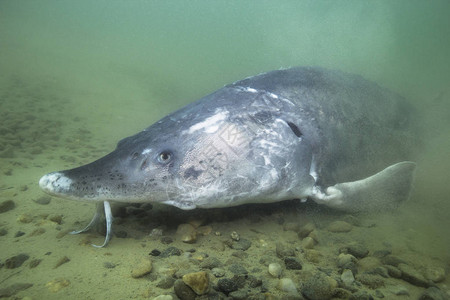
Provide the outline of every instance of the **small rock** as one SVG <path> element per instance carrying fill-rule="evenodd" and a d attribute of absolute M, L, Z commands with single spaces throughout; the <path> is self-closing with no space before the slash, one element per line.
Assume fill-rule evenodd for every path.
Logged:
<path fill-rule="evenodd" d="M 362 258 L 368 255 L 369 251 L 364 245 L 360 244 L 352 244 L 348 246 L 347 245 L 346 249 L 348 253 L 356 257 L 357 258 Z"/>
<path fill-rule="evenodd" d="M 17 218 L 17 222 L 18 221 L 22 223 L 31 223 L 33 221 L 33 217 L 31 215 L 27 214 L 22 214 Z"/>
<path fill-rule="evenodd" d="M 147 274 L 151 272 L 152 268 L 152 264 L 151 260 L 147 258 L 144 258 L 140 260 L 140 262 L 135 265 L 131 272 L 131 276 L 134 278 L 138 278 L 142 277 Z"/>
<path fill-rule="evenodd" d="M 115 264 L 111 262 L 104 262 L 103 266 L 108 269 L 112 269 L 116 267 L 116 264 Z"/>
<path fill-rule="evenodd" d="M 198 295 L 202 295 L 207 293 L 209 288 L 209 279 L 208 275 L 205 271 L 201 271 L 201 272 L 190 273 L 186 274 L 182 277 L 183 282 L 191 288 Z"/>
<path fill-rule="evenodd" d="M 280 279 L 277 286 L 279 290 L 291 294 L 297 294 L 298 292 L 296 287 L 292 279 L 290 278 L 284 278 Z"/>
<path fill-rule="evenodd" d="M 290 247 L 288 247 L 282 243 L 277 243 L 276 246 L 276 253 L 278 257 L 283 258 L 287 256 L 295 256 L 295 252 L 294 248 Z"/>
<path fill-rule="evenodd" d="M 204 269 L 212 269 L 217 267 L 221 267 L 222 266 L 222 262 L 218 259 L 215 257 L 207 257 L 200 263 L 200 267 Z"/>
<path fill-rule="evenodd" d="M 14 236 L 15 237 L 19 237 L 25 235 L 25 232 L 21 231 L 17 231 Z"/>
<path fill-rule="evenodd" d="M 394 278 L 400 278 L 402 274 L 402 272 L 396 267 L 389 265 L 384 265 L 384 266 L 387 270 L 388 271 L 388 275 Z"/>
<path fill-rule="evenodd" d="M 170 247 L 166 249 L 160 254 L 161 259 L 162 258 L 166 258 L 170 256 L 180 256 L 182 253 L 183 252 L 179 249 L 175 247 Z"/>
<path fill-rule="evenodd" d="M 239 234 L 235 231 L 233 231 L 230 235 L 231 239 L 235 241 L 239 241 L 240 239 L 240 238 Z"/>
<path fill-rule="evenodd" d="M 445 278 L 445 269 L 441 267 L 428 267 L 425 272 L 425 276 L 427 279 L 432 281 L 436 283 L 442 282 Z"/>
<path fill-rule="evenodd" d="M 39 197 L 40 198 L 34 200 L 35 203 L 42 205 L 46 205 L 50 203 L 51 201 L 51 197 L 49 196 L 43 196 Z"/>
<path fill-rule="evenodd" d="M 315 230 L 315 225 L 312 223 L 308 223 L 303 226 L 302 226 L 298 232 L 298 237 L 302 239 L 306 237 L 314 230 Z"/>
<path fill-rule="evenodd" d="M 70 281 L 66 279 L 62 278 L 58 278 L 47 283 L 46 284 L 45 286 L 47 287 L 49 291 L 55 293 L 66 287 L 70 284 Z"/>
<path fill-rule="evenodd" d="M 390 265 L 397 267 L 400 263 L 405 263 L 405 261 L 393 255 L 388 255 L 384 257 L 381 260 L 383 264 Z"/>
<path fill-rule="evenodd" d="M 29 255 L 23 253 L 6 259 L 4 264 L 7 269 L 12 269 L 20 267 L 25 261 L 29 259 Z"/>
<path fill-rule="evenodd" d="M 306 259 L 311 262 L 314 263 L 319 263 L 323 255 L 318 251 L 313 249 L 307 249 L 304 254 Z"/>
<path fill-rule="evenodd" d="M 7 200 L 0 203 L 0 213 L 2 213 L 6 212 L 15 208 L 15 202 L 12 200 Z"/>
<path fill-rule="evenodd" d="M 294 257 L 285 257 L 284 261 L 286 268 L 286 269 L 295 270 L 300 270 L 302 269 L 302 265 L 301 261 L 298 258 Z"/>
<path fill-rule="evenodd" d="M 197 239 L 197 233 L 194 227 L 190 224 L 180 224 L 177 229 L 176 234 L 182 242 L 189 243 L 195 243 Z"/>
<path fill-rule="evenodd" d="M 403 286 L 392 286 L 389 291 L 395 295 L 400 296 L 409 296 L 409 292 L 407 288 Z"/>
<path fill-rule="evenodd" d="M 29 268 L 34 268 L 38 266 L 42 260 L 43 259 L 35 259 L 31 260 L 29 264 Z"/>
<path fill-rule="evenodd" d="M 211 269 L 212 274 L 217 278 L 223 277 L 225 274 L 225 270 L 221 268 L 215 268 Z"/>
<path fill-rule="evenodd" d="M 34 230 L 29 234 L 30 237 L 35 236 L 41 235 L 47 231 L 43 228 L 38 228 Z"/>
<path fill-rule="evenodd" d="M 174 290 L 176 295 L 182 300 L 195 300 L 195 299 L 197 296 L 195 292 L 182 281 L 184 280 L 178 279 L 180 280 L 176 280 L 174 284 Z"/>
<path fill-rule="evenodd" d="M 228 270 L 234 274 L 248 274 L 248 272 L 242 265 L 238 264 L 231 264 L 228 269 L 230 269 Z"/>
<path fill-rule="evenodd" d="M 168 236 L 161 236 L 160 240 L 162 244 L 166 244 L 167 245 L 173 243 L 173 241 L 172 237 Z"/>
<path fill-rule="evenodd" d="M 159 256 L 161 253 L 162 252 L 157 249 L 153 249 L 149 254 L 149 255 L 154 256 Z"/>
<path fill-rule="evenodd" d="M 384 280 L 380 277 L 379 276 L 366 273 L 361 273 L 363 274 L 358 274 L 356 275 L 356 279 L 363 284 L 372 289 L 376 289 L 384 286 Z"/>
<path fill-rule="evenodd" d="M 238 286 L 233 280 L 226 278 L 224 278 L 219 280 L 217 285 L 220 291 L 225 292 L 223 293 L 228 294 L 231 292 L 238 290 Z"/>
<path fill-rule="evenodd" d="M 347 286 L 351 286 L 354 283 L 355 279 L 353 274 L 351 270 L 347 269 L 346 269 L 342 272 L 341 277 L 341 279 L 343 283 Z"/>
<path fill-rule="evenodd" d="M 201 234 L 201 235 L 205 236 L 209 235 L 212 231 L 212 227 L 210 226 L 201 226 L 197 228 L 196 227 L 197 234 Z"/>
<path fill-rule="evenodd" d="M 303 248 L 307 249 L 311 249 L 314 248 L 315 242 L 313 238 L 309 236 L 308 236 L 304 238 L 301 243 L 303 247 Z"/>
<path fill-rule="evenodd" d="M 62 215 L 53 215 L 49 217 L 49 220 L 60 225 L 62 224 L 62 217 L 63 219 Z"/>
<path fill-rule="evenodd" d="M 437 287 L 430 287 L 420 296 L 419 300 L 446 300 L 448 299 L 448 295 L 447 295 Z"/>
<path fill-rule="evenodd" d="M 239 290 L 229 293 L 229 297 L 234 300 L 247 300 L 248 298 L 248 293 L 244 290 Z"/>
<path fill-rule="evenodd" d="M 60 259 L 58 261 L 53 268 L 54 269 L 55 269 L 64 264 L 71 261 L 70 260 L 67 256 L 65 256 Z"/>
<path fill-rule="evenodd" d="M 0 289 L 0 298 L 5 298 L 14 296 L 17 293 L 23 290 L 27 289 L 32 286 L 33 286 L 33 284 L 27 283 L 15 283 L 5 288 Z M 25 298 L 20 298 L 23 299 Z"/>
<path fill-rule="evenodd" d="M 232 248 L 236 250 L 240 250 L 245 251 L 250 248 L 252 243 L 249 240 L 245 239 L 239 239 L 238 241 L 234 241 L 231 245 L 231 249 Z"/>
<path fill-rule="evenodd" d="M 352 225 L 344 221 L 335 221 L 330 224 L 329 225 L 327 228 L 328 231 L 336 233 L 343 233 L 351 231 L 353 227 Z"/>
<path fill-rule="evenodd" d="M 279 278 L 281 276 L 282 272 L 282 268 L 280 264 L 276 263 L 271 263 L 270 265 L 269 263 L 268 270 L 269 274 L 276 278 Z"/>
<path fill-rule="evenodd" d="M 0 236 L 4 236 L 7 235 L 8 231 L 6 229 L 2 228 L 1 230 L 0 228 Z"/>
<path fill-rule="evenodd" d="M 364 272 L 375 269 L 376 268 L 380 266 L 380 262 L 378 258 L 372 257 L 364 257 L 358 261 L 358 268 L 359 272 Z"/>
<path fill-rule="evenodd" d="M 412 267 L 406 264 L 402 263 L 401 262 L 398 266 L 398 267 L 402 273 L 402 274 L 401 278 L 406 281 L 414 285 L 424 287 L 428 287 L 429 285 L 428 281 L 424 278 L 425 277 Z"/>
<path fill-rule="evenodd" d="M 374 298 L 369 294 L 365 291 L 358 291 L 351 295 L 352 296 L 348 299 L 351 300 L 374 300 Z"/>
<path fill-rule="evenodd" d="M 309 278 L 304 284 L 302 290 L 302 294 L 306 297 L 311 300 L 324 300 L 331 299 L 334 293 L 334 291 L 337 286 L 337 282 L 333 279 L 320 272 Z"/>
<path fill-rule="evenodd" d="M 175 280 L 173 277 L 169 276 L 162 276 L 162 277 L 158 283 L 157 282 L 156 286 L 163 289 L 167 289 L 171 288 L 174 284 Z"/>

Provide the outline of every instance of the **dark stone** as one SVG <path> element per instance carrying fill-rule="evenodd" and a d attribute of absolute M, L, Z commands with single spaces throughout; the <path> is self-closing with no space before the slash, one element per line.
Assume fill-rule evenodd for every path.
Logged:
<path fill-rule="evenodd" d="M 241 239 L 238 241 L 233 241 L 231 247 L 236 250 L 240 250 L 245 251 L 251 247 L 251 241 L 250 241 L 246 239 Z"/>
<path fill-rule="evenodd" d="M 254 277 L 256 276 L 249 275 L 247 279 L 249 284 L 250 289 L 251 288 L 255 288 L 258 287 L 262 285 L 262 280 L 258 278 Z"/>
<path fill-rule="evenodd" d="M 103 264 L 105 268 L 112 269 L 116 267 L 116 264 L 115 264 L 111 262 L 104 262 L 104 264 Z"/>
<path fill-rule="evenodd" d="M 242 265 L 238 264 L 233 264 L 229 266 L 228 270 L 234 274 L 248 274 L 248 272 Z"/>
<path fill-rule="evenodd" d="M 350 296 L 349 300 L 374 300 L 374 298 L 369 294 L 365 291 L 358 291 Z"/>
<path fill-rule="evenodd" d="M 358 258 L 363 258 L 367 256 L 369 252 L 368 248 L 365 246 L 361 244 L 353 244 L 346 247 L 348 253 Z"/>
<path fill-rule="evenodd" d="M 196 296 L 197 296 L 193 290 L 189 287 L 180 279 L 178 280 L 176 280 L 174 284 L 174 290 L 176 295 L 182 300 L 195 300 Z"/>
<path fill-rule="evenodd" d="M 16 283 L 4 288 L 0 289 L 0 298 L 12 297 L 13 296 L 17 293 L 23 290 L 27 289 L 32 286 L 33 286 L 33 284 L 27 283 Z"/>
<path fill-rule="evenodd" d="M 10 200 L 6 200 L 1 203 L 0 204 L 0 213 L 2 213 L 6 212 L 15 208 L 15 204 L 14 201 Z"/>
<path fill-rule="evenodd" d="M 234 275 L 232 278 L 233 281 L 235 282 L 239 289 L 243 288 L 245 286 L 246 282 L 248 276 L 243 274 L 239 274 L 241 275 Z"/>
<path fill-rule="evenodd" d="M 35 259 L 31 260 L 29 264 L 29 268 L 34 268 L 38 266 L 42 260 L 43 259 Z"/>
<path fill-rule="evenodd" d="M 6 229 L 2 228 L 1 230 L 0 228 L 0 236 L 4 236 L 7 235 L 8 231 Z"/>
<path fill-rule="evenodd" d="M 19 255 L 8 258 L 5 262 L 5 267 L 9 269 L 13 269 L 21 266 L 23 263 L 24 262 L 29 259 L 29 256 L 26 254 L 19 254 Z"/>
<path fill-rule="evenodd" d="M 173 238 L 172 238 L 168 236 L 162 236 L 160 239 L 161 243 L 164 244 L 169 244 L 173 243 Z"/>
<path fill-rule="evenodd" d="M 15 237 L 19 237 L 25 235 L 25 232 L 21 231 L 17 231 L 14 236 Z"/>
<path fill-rule="evenodd" d="M 307 298 L 311 300 L 324 300 L 331 299 L 334 293 L 334 289 L 332 286 L 330 281 L 325 274 L 319 272 L 314 275 L 307 280 L 304 284 L 302 290 L 302 294 Z"/>
<path fill-rule="evenodd" d="M 165 258 L 169 257 L 170 256 L 180 256 L 182 253 L 183 252 L 179 249 L 175 247 L 170 247 L 166 249 L 160 254 L 160 257 Z"/>
<path fill-rule="evenodd" d="M 154 256 L 159 256 L 161 253 L 162 252 L 157 249 L 153 249 L 149 254 L 149 255 Z"/>
<path fill-rule="evenodd" d="M 223 265 L 221 261 L 218 259 L 214 257 L 208 257 L 204 259 L 204 260 L 200 265 L 201 268 L 210 269 L 211 269 L 215 268 L 220 267 Z"/>
<path fill-rule="evenodd" d="M 300 270 L 302 269 L 302 265 L 300 260 L 298 258 L 294 257 L 285 257 L 284 260 L 284 264 L 285 262 L 286 269 L 295 270 Z"/>
<path fill-rule="evenodd" d="M 429 284 L 422 274 L 421 274 L 416 270 L 412 267 L 406 264 L 402 263 L 398 265 L 398 267 L 402 273 L 401 278 L 402 279 L 414 285 L 424 287 L 429 287 Z"/>
<path fill-rule="evenodd" d="M 219 280 L 217 285 L 219 290 L 225 293 L 225 294 L 229 294 L 231 292 L 238 290 L 238 286 L 233 280 L 226 278 L 224 278 Z"/>
<path fill-rule="evenodd" d="M 163 276 L 160 281 L 155 285 L 158 287 L 164 289 L 168 289 L 174 286 L 175 280 L 173 277 L 167 276 Z"/>
<path fill-rule="evenodd" d="M 384 256 L 381 260 L 383 264 L 390 265 L 397 267 L 400 263 L 405 263 L 405 261 L 395 256 L 391 255 Z"/>
<path fill-rule="evenodd" d="M 430 287 L 420 296 L 419 300 L 444 300 L 448 299 L 447 295 L 437 287 Z"/>

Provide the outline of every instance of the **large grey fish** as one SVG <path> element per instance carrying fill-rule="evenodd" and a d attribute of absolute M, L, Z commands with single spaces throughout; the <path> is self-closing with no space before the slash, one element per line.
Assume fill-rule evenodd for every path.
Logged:
<path fill-rule="evenodd" d="M 265 73 L 230 84 L 203 98 L 180 109 L 133 136 L 121 140 L 114 151 L 94 162 L 74 169 L 50 173 L 41 178 L 39 184 L 44 191 L 55 196 L 98 203 L 97 213 L 87 227 L 74 233 L 86 231 L 96 223 L 104 208 L 107 223 L 106 246 L 111 236 L 112 216 L 109 202 L 159 202 L 187 210 L 197 208 L 227 207 L 249 203 L 266 203 L 292 199 L 310 199 L 333 208 L 354 212 L 382 209 L 387 205 L 409 198 L 416 163 L 410 161 L 417 143 L 416 117 L 413 110 L 402 97 L 356 75 L 314 67 L 299 67 Z"/>

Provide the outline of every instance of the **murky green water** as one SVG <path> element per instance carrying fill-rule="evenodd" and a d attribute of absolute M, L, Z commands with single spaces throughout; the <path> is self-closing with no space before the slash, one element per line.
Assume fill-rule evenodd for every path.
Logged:
<path fill-rule="evenodd" d="M 18 283 L 33 284 L 10 297 L 30 299 L 96 299 L 153 298 L 159 295 L 175 295 L 173 284 L 165 288 L 157 285 L 162 279 L 179 278 L 185 273 L 208 270 L 211 296 L 220 278 L 202 264 L 206 256 L 218 258 L 225 273 L 224 278 L 234 278 L 227 265 L 238 263 L 246 268 L 249 276 L 262 280 L 262 286 L 251 287 L 248 278 L 238 292 L 247 291 L 247 299 L 284 299 L 288 293 L 280 290 L 278 280 L 267 273 L 267 264 L 278 261 L 283 267 L 282 277 L 291 278 L 298 291 L 302 291 L 310 278 L 320 270 L 340 284 L 341 272 L 336 262 L 340 251 L 353 243 L 367 247 L 370 254 L 358 261 L 355 289 L 384 299 L 417 299 L 426 289 L 385 272 L 387 262 L 376 251 L 385 250 L 404 261 L 449 297 L 450 247 L 450 191 L 448 171 L 450 164 L 450 22 L 448 1 L 0 1 L 0 202 L 12 200 L 16 207 L 0 214 L 0 290 Z M 381 215 L 349 216 L 319 209 L 306 208 L 290 202 L 264 207 L 187 212 L 165 207 L 152 209 L 142 220 L 131 213 L 116 218 L 117 228 L 123 238 L 115 237 L 106 249 L 90 248 L 89 241 L 98 243 L 103 237 L 97 233 L 75 236 L 65 235 L 68 231 L 82 227 L 94 212 L 94 205 L 52 198 L 49 204 L 35 203 L 44 195 L 36 185 L 40 176 L 48 172 L 77 166 L 102 156 L 113 149 L 117 141 L 146 127 L 168 113 L 233 81 L 265 71 L 297 65 L 315 65 L 359 74 L 405 96 L 422 114 L 425 148 L 419 159 L 414 192 L 411 199 L 396 211 Z M 140 279 L 131 278 L 131 270 L 154 249 L 162 251 L 171 246 L 183 250 L 183 255 L 164 258 L 150 256 L 153 262 L 153 272 Z M 199 236 L 194 244 L 182 243 L 176 233 L 177 226 L 192 219 L 202 222 L 209 234 Z M 309 222 L 314 223 L 318 237 L 313 250 L 305 248 L 295 230 L 289 230 L 291 222 L 301 226 Z M 288 270 L 275 249 L 282 244 L 293 249 L 295 256 L 304 263 L 301 271 Z M 230 234 L 233 230 L 253 244 L 247 251 L 235 250 L 230 245 Z M 344 220 L 354 225 L 349 233 L 330 233 L 326 228 L 334 220 Z M 30 257 L 20 266 L 16 266 L 8 259 L 22 252 Z M 374 260 L 381 273 L 370 273 L 367 265 Z M 166 240 L 148 234 L 155 228 L 161 229 Z M 334 298 L 349 296 L 343 290 L 335 289 Z M 71 260 L 55 269 L 57 262 L 65 256 Z M 432 276 L 444 272 L 442 280 Z M 243 296 L 229 294 L 234 300 Z"/>

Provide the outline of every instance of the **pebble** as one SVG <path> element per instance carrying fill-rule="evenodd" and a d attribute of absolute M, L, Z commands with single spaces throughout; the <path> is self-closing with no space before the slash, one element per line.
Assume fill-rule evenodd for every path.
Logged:
<path fill-rule="evenodd" d="M 180 256 L 182 253 L 183 252 L 179 249 L 175 247 L 168 247 L 168 248 L 164 250 L 164 251 L 160 253 L 160 257 L 162 258 L 166 258 L 170 256 Z"/>
<path fill-rule="evenodd" d="M 175 280 L 173 277 L 169 276 L 162 276 L 162 277 L 158 283 L 157 282 L 156 286 L 163 289 L 167 289 L 171 288 L 174 284 Z"/>
<path fill-rule="evenodd" d="M 363 258 L 368 255 L 369 251 L 366 246 L 356 243 L 355 244 L 351 244 L 345 248 L 349 254 L 350 254 L 356 257 L 357 258 Z"/>
<path fill-rule="evenodd" d="M 198 272 L 185 274 L 182 278 L 183 282 L 191 288 L 198 295 L 202 295 L 207 293 L 209 288 L 209 279 L 208 275 L 205 271 L 202 271 Z"/>
<path fill-rule="evenodd" d="M 0 228 L 0 236 L 4 236 L 7 235 L 8 231 L 6 229 L 2 228 L 1 230 Z"/>
<path fill-rule="evenodd" d="M 231 292 L 238 290 L 238 285 L 232 280 L 228 278 L 222 278 L 224 279 L 220 279 L 217 284 L 219 290 L 225 293 L 225 294 L 229 294 Z"/>
<path fill-rule="evenodd" d="M 298 232 L 300 229 L 301 228 L 299 223 L 295 222 L 287 222 L 283 224 L 283 230 L 286 231 L 291 231 Z"/>
<path fill-rule="evenodd" d="M 248 293 L 244 290 L 236 290 L 238 291 L 231 292 L 229 295 L 230 298 L 234 300 L 244 300 L 248 299 Z"/>
<path fill-rule="evenodd" d="M 388 275 L 394 278 L 400 278 L 402 274 L 402 272 L 396 267 L 389 265 L 385 265 L 383 266 L 387 269 Z"/>
<path fill-rule="evenodd" d="M 302 269 L 302 265 L 301 261 L 298 258 L 294 257 L 285 257 L 284 261 L 286 268 L 286 269 L 295 270 L 300 270 Z"/>
<path fill-rule="evenodd" d="M 303 226 L 302 226 L 298 232 L 298 237 L 302 239 L 306 237 L 314 230 L 315 230 L 315 225 L 312 223 L 308 223 Z"/>
<path fill-rule="evenodd" d="M 248 274 L 248 271 L 240 264 L 231 264 L 228 268 L 229 271 L 234 274 Z"/>
<path fill-rule="evenodd" d="M 327 230 L 334 233 L 343 233 L 351 231 L 353 227 L 352 225 L 344 221 L 334 221 L 328 225 Z"/>
<path fill-rule="evenodd" d="M 323 255 L 318 251 L 313 249 L 307 249 L 305 252 L 305 258 L 309 261 L 313 263 L 319 263 Z"/>
<path fill-rule="evenodd" d="M 438 283 L 444 281 L 445 277 L 445 269 L 441 267 L 430 267 L 426 269 L 425 273 L 425 277 L 430 280 L 436 283 Z"/>
<path fill-rule="evenodd" d="M 319 272 L 310 277 L 304 284 L 302 290 L 302 294 L 306 297 L 311 300 L 327 300 L 332 298 L 334 291 L 337 286 L 337 282 L 332 278 L 327 276 L 323 273 Z"/>
<path fill-rule="evenodd" d="M 23 290 L 30 288 L 34 284 L 26 283 L 15 283 L 5 288 L 1 288 L 0 291 L 0 298 L 5 298 L 14 296 L 17 293 Z"/>
<path fill-rule="evenodd" d="M 282 272 L 282 268 L 280 264 L 276 263 L 270 263 L 268 267 L 268 271 L 270 275 L 276 278 L 279 278 L 281 276 Z"/>
<path fill-rule="evenodd" d="M 358 264 L 358 268 L 359 272 L 363 272 L 367 271 L 372 270 L 380 266 L 380 262 L 378 258 L 374 257 L 366 257 L 361 259 L 360 259 L 357 264 Z"/>
<path fill-rule="evenodd" d="M 63 219 L 62 215 L 53 215 L 49 217 L 49 220 L 60 225 L 62 224 L 62 219 Z"/>
<path fill-rule="evenodd" d="M 231 239 L 235 241 L 239 241 L 240 239 L 240 238 L 239 234 L 235 231 L 233 231 L 230 235 Z"/>
<path fill-rule="evenodd" d="M 295 256 L 295 252 L 294 248 L 290 247 L 287 246 L 282 243 L 277 243 L 276 246 L 276 253 L 278 257 L 283 258 L 287 256 Z"/>
<path fill-rule="evenodd" d="M 446 300 L 448 299 L 448 295 L 447 295 L 437 287 L 430 287 L 420 296 L 419 300 Z"/>
<path fill-rule="evenodd" d="M 278 283 L 277 288 L 282 291 L 291 294 L 298 294 L 297 288 L 296 287 L 292 279 L 290 278 L 281 278 Z"/>
<path fill-rule="evenodd" d="M 233 241 L 232 245 L 231 243 L 231 248 L 236 250 L 240 250 L 244 251 L 248 250 L 251 246 L 252 242 L 246 239 L 240 239 L 237 241 Z"/>
<path fill-rule="evenodd" d="M 183 280 L 179 279 L 180 280 L 176 280 L 174 284 L 174 290 L 176 295 L 182 300 L 195 300 L 195 299 L 197 296 L 194 291 L 183 282 Z"/>
<path fill-rule="evenodd" d="M 366 273 L 361 273 L 363 274 L 357 274 L 356 276 L 356 280 L 357 280 L 368 287 L 372 289 L 376 289 L 384 286 L 384 280 L 380 277 L 379 276 Z"/>
<path fill-rule="evenodd" d="M 346 269 L 342 272 L 341 277 L 341 279 L 343 283 L 347 286 L 351 286 L 354 283 L 355 279 L 353 274 L 351 270 L 347 269 Z"/>
<path fill-rule="evenodd" d="M 200 267 L 204 269 L 211 269 L 215 268 L 220 267 L 223 265 L 221 261 L 215 257 L 207 257 L 200 263 Z"/>
<path fill-rule="evenodd" d="M 151 272 L 152 268 L 152 263 L 150 259 L 148 258 L 142 258 L 135 266 L 132 270 L 131 272 L 131 276 L 134 278 L 138 278 L 142 277 L 147 274 Z"/>
<path fill-rule="evenodd" d="M 60 278 L 47 282 L 45 286 L 47 287 L 49 291 L 55 293 L 66 287 L 70 285 L 70 281 L 66 279 L 62 278 Z"/>
<path fill-rule="evenodd" d="M 428 287 L 429 285 L 428 281 L 424 278 L 425 277 L 412 267 L 406 264 L 402 263 L 401 262 L 398 266 L 399 270 L 402 272 L 401 279 L 402 279 L 414 285 L 424 287 Z"/>
<path fill-rule="evenodd" d="M 197 239 L 197 233 L 195 227 L 190 224 L 180 224 L 177 229 L 176 234 L 182 242 L 187 243 L 195 243 Z"/>
<path fill-rule="evenodd" d="M 5 260 L 4 265 L 7 269 L 12 269 L 20 267 L 25 261 L 29 259 L 29 255 L 25 254 L 22 253 L 22 254 L 17 255 L 9 258 Z"/>
<path fill-rule="evenodd" d="M 60 259 L 58 261 L 53 268 L 54 269 L 55 269 L 64 264 L 71 261 L 70 260 L 67 256 L 65 256 Z"/>
<path fill-rule="evenodd" d="M 303 247 L 303 248 L 307 249 L 311 249 L 314 248 L 315 242 L 313 238 L 309 236 L 308 236 L 304 238 L 301 243 Z"/>
<path fill-rule="evenodd" d="M 12 200 L 7 200 L 0 203 L 0 213 L 3 213 L 11 210 L 15 208 L 15 202 Z"/>
<path fill-rule="evenodd" d="M 225 274 L 225 270 L 221 268 L 215 268 L 211 269 L 212 274 L 217 278 L 223 277 Z"/>
<path fill-rule="evenodd" d="M 49 196 L 42 196 L 34 200 L 33 201 L 38 204 L 42 205 L 46 205 L 50 203 L 51 201 L 51 197 Z"/>
<path fill-rule="evenodd" d="M 18 223 L 19 222 L 27 224 L 25 223 L 31 223 L 33 221 L 33 217 L 31 215 L 27 214 L 21 214 L 17 219 Z"/>

